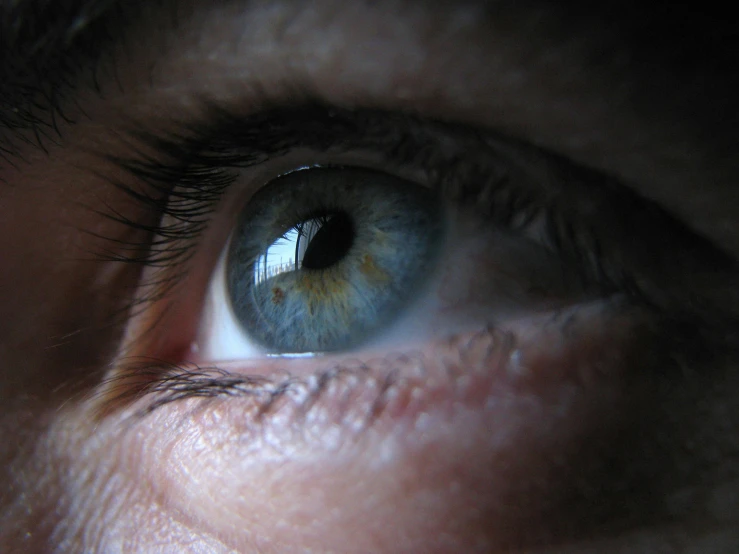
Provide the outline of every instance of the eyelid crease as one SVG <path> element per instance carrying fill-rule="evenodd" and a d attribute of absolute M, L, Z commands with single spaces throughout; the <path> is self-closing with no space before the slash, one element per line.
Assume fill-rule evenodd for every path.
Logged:
<path fill-rule="evenodd" d="M 472 206 L 492 224 L 530 235 L 570 262 L 579 272 L 582 283 L 598 288 L 603 294 L 619 291 L 627 293 L 634 301 L 661 311 L 671 311 L 700 328 L 712 319 L 735 323 L 738 304 L 732 275 L 733 263 L 707 241 L 694 234 L 657 205 L 643 198 L 611 177 L 494 132 L 423 119 L 415 115 L 368 110 L 348 110 L 304 100 L 290 106 L 265 104 L 261 110 L 247 117 L 206 101 L 202 117 L 174 124 L 175 132 L 150 131 L 144 124 L 135 124 L 128 132 L 135 150 L 130 157 L 103 156 L 133 177 L 134 184 L 115 180 L 110 182 L 144 208 L 146 222 L 113 213 L 106 215 L 122 224 L 138 226 L 148 234 L 151 246 L 147 256 L 120 261 L 166 269 L 166 276 L 157 283 L 141 283 L 150 293 L 135 302 L 140 310 L 153 298 L 162 299 L 176 286 L 215 209 L 237 180 L 239 170 L 258 165 L 297 149 L 338 154 L 360 150 L 377 152 L 392 165 L 421 167 L 431 183 L 447 199 Z"/>

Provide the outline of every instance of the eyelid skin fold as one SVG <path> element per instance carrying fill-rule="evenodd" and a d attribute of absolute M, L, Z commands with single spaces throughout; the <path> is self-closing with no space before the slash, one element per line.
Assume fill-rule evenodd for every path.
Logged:
<path fill-rule="evenodd" d="M 159 372 L 158 378 L 150 380 L 145 389 L 153 398 L 138 415 L 144 416 L 162 406 L 185 399 L 242 397 L 251 400 L 258 418 L 283 407 L 294 415 L 306 412 L 336 381 L 360 392 L 369 404 L 341 396 L 342 409 L 365 413 L 366 417 L 375 418 L 386 409 L 395 416 L 416 417 L 429 407 L 424 404 L 412 405 L 414 401 L 436 402 L 440 399 L 437 394 L 425 392 L 422 398 L 414 399 L 414 390 L 432 385 L 444 390 L 442 396 L 451 394 L 449 402 L 457 401 L 456 393 L 470 394 L 479 401 L 487 396 L 489 389 L 511 386 L 526 386 L 529 381 L 541 384 L 563 381 L 587 381 L 589 377 L 577 371 L 578 363 L 551 364 L 546 360 L 563 357 L 595 355 L 603 349 L 603 340 L 622 341 L 646 314 L 624 303 L 624 299 L 614 298 L 512 322 L 504 326 L 456 335 L 428 344 L 407 345 L 404 351 L 390 352 L 367 350 L 360 353 L 338 353 L 306 358 L 275 356 L 269 358 L 222 362 L 215 366 L 189 364 L 160 367 L 160 361 L 130 359 L 123 363 L 124 372 L 109 383 L 124 394 L 131 394 L 124 380 L 140 378 L 146 380 L 148 371 Z M 593 344 L 585 348 L 568 346 L 562 331 Z M 403 399 L 396 398 L 392 407 L 384 396 L 391 389 L 404 389 Z M 463 384 L 464 391 L 456 390 Z"/>

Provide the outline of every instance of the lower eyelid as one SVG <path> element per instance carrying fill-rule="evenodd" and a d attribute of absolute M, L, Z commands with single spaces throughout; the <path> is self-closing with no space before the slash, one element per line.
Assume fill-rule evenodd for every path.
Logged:
<path fill-rule="evenodd" d="M 632 401 L 626 388 L 639 364 L 639 347 L 651 316 L 615 298 L 511 324 L 508 328 L 486 329 L 394 354 L 363 352 L 349 358 L 337 355 L 306 359 L 276 359 L 227 363 L 218 368 L 164 369 L 169 382 L 160 379 L 129 406 L 121 443 L 135 462 L 141 484 L 155 494 L 165 494 L 169 506 L 215 525 L 251 525 L 252 512 L 244 510 L 243 495 L 259 493 L 273 471 L 288 471 L 280 487 L 291 486 L 291 479 L 315 471 L 314 463 L 337 464 L 361 472 L 364 466 L 407 463 L 393 459 L 420 456 L 424 467 L 435 464 L 424 452 L 443 446 L 442 452 L 455 453 L 456 441 L 474 441 L 474 449 L 483 449 L 472 465 L 499 463 L 492 472 L 520 471 L 541 461 L 540 450 L 553 459 L 579 458 L 582 442 L 594 433 L 599 439 Z M 537 487 L 558 487 L 557 481 L 540 474 Z M 636 379 L 650 382 L 647 372 Z"/>
<path fill-rule="evenodd" d="M 598 377 L 584 374 L 591 358 L 630 338 L 643 313 L 615 298 L 520 320 L 501 326 L 458 335 L 430 343 L 410 345 L 398 353 L 368 350 L 348 355 L 338 354 L 308 358 L 289 358 L 281 357 L 220 363 L 215 367 L 187 365 L 152 369 L 149 383 L 139 382 L 148 397 L 138 402 L 144 413 L 171 403 L 202 398 L 221 399 L 267 421 L 271 414 L 278 415 L 282 425 L 288 412 L 293 417 L 305 417 L 315 405 L 334 412 L 323 423 L 348 417 L 378 420 L 392 414 L 391 420 L 413 418 L 427 410 L 437 410 L 459 403 L 480 402 L 505 390 L 529 390 L 565 383 L 573 384 Z M 144 378 L 153 362 L 133 360 L 123 365 L 121 375 Z"/>

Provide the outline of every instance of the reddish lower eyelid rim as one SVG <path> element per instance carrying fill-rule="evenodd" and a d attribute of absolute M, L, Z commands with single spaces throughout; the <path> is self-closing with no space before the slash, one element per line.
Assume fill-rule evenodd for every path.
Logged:
<path fill-rule="evenodd" d="M 369 353 L 365 355 L 329 355 L 310 358 L 269 358 L 265 360 L 216 363 L 207 366 L 134 363 L 121 370 L 118 378 L 110 381 L 106 396 L 122 405 L 139 397 L 139 409 L 158 403 L 162 405 L 190 396 L 220 397 L 226 402 L 250 411 L 296 413 L 305 411 L 307 401 L 331 417 L 383 420 L 394 426 L 399 420 L 410 421 L 425 413 L 441 413 L 463 405 L 472 410 L 482 409 L 491 398 L 503 395 L 539 395 L 553 389 L 621 379 L 624 367 L 602 368 L 616 362 L 602 359 L 604 352 L 629 352 L 637 319 L 628 313 L 613 317 L 600 313 L 602 308 L 584 308 L 580 314 L 576 307 L 568 317 L 542 316 L 504 328 L 489 328 L 397 353 Z M 167 380 L 174 386 L 169 390 Z"/>

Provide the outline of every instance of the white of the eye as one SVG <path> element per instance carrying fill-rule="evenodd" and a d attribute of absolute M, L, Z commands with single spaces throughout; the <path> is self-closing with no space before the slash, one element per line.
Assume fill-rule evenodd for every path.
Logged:
<path fill-rule="evenodd" d="M 244 360 L 257 357 L 313 357 L 315 353 L 297 353 L 267 354 L 258 345 L 251 341 L 241 327 L 231 305 L 226 282 L 226 260 L 229 250 L 228 244 L 225 245 L 210 281 L 205 298 L 196 341 L 191 344 L 191 351 L 200 360 L 211 362 L 234 360 Z M 277 241 L 258 261 L 267 273 L 267 277 L 280 272 L 279 267 L 295 270 L 293 257 L 283 264 L 282 259 L 296 255 L 296 245 L 307 244 L 310 240 L 298 239 L 298 231 L 291 231 L 284 239 Z M 260 271 L 256 270 L 254 279 L 258 279 Z M 300 260 L 304 252 L 300 252 Z M 308 239 L 312 237 L 314 230 Z M 294 233 L 294 237 L 289 234 Z"/>
<path fill-rule="evenodd" d="M 251 342 L 241 330 L 228 298 L 225 267 L 228 245 L 222 252 L 210 281 L 205 298 L 198 334 L 193 350 L 197 352 L 200 359 L 211 361 L 220 361 L 250 358 L 261 354 L 259 347 Z"/>

